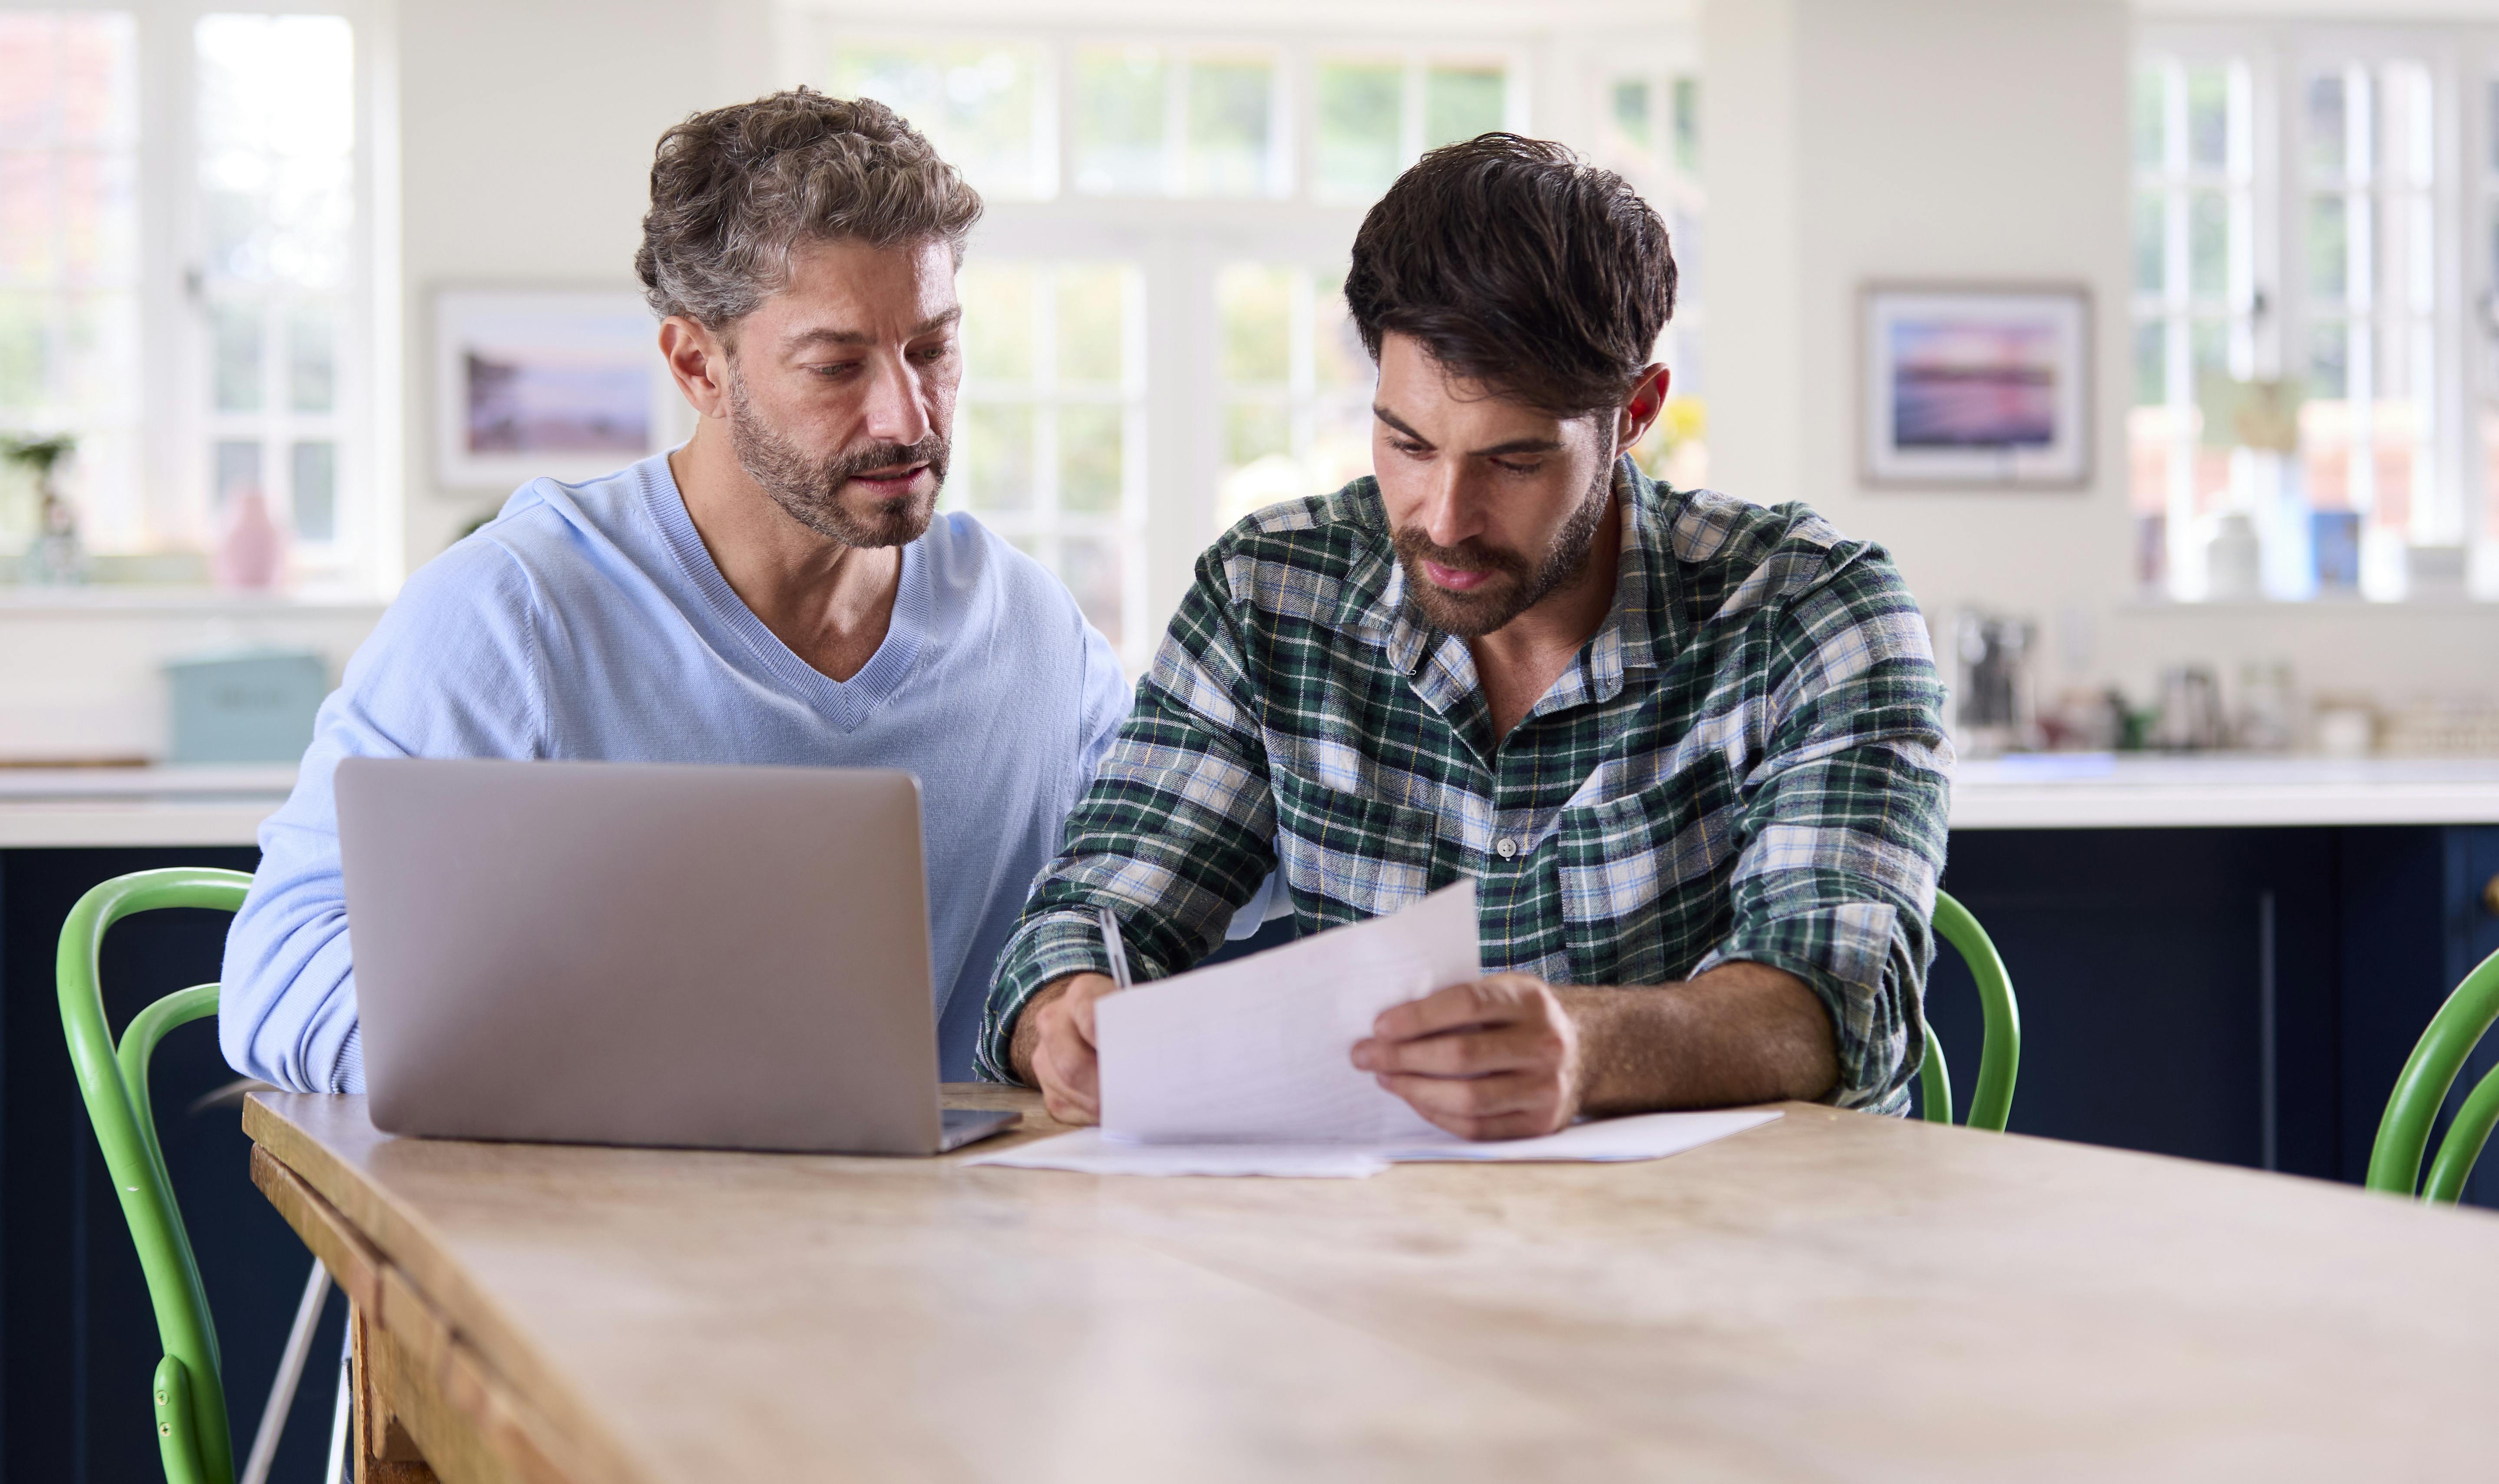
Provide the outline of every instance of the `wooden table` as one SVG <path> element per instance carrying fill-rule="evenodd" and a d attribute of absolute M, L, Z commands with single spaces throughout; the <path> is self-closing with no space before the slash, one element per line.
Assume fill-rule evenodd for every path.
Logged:
<path fill-rule="evenodd" d="M 358 1303 L 361 1478 L 468 1481 L 1169 1480 L 2122 1480 L 2492 1478 L 2499 1462 L 2499 1219 L 2221 1167 L 1791 1106 L 1779 1122 L 1666 1161 L 1620 1166 L 1405 1166 L 1370 1180 L 1123 1179 L 911 1161 L 396 1141 L 371 1128 L 361 1099 L 263 1094 L 246 1108 L 255 1179 Z M 1025 1094 L 961 1086 L 950 1103 L 1022 1108 L 1034 1134 L 1052 1129 Z"/>

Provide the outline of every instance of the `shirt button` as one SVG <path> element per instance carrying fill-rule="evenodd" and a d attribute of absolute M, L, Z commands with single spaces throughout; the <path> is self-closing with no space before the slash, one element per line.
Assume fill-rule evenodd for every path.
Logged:
<path fill-rule="evenodd" d="M 1512 858 L 1517 853 L 1518 848 L 1516 840 L 1511 837 L 1502 837 L 1497 843 L 1496 848 L 1499 855 L 1505 859 Z"/>

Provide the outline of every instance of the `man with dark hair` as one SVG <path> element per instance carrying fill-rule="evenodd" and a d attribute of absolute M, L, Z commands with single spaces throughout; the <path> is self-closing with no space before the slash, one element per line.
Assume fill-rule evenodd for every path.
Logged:
<path fill-rule="evenodd" d="M 1648 357 L 1672 306 L 1676 271 L 1659 219 L 1620 179 L 1543 143 L 1496 134 L 1429 153 L 1371 210 L 1355 240 L 1346 300 L 1379 370 L 1372 479 L 1250 516 L 1208 550 L 1123 730 L 1003 954 L 981 1047 L 984 1071 L 1039 1085 L 1055 1116 L 1087 1122 L 1098 1114 L 1092 1006 L 1110 988 L 1095 913 L 1114 910 L 1137 979 L 1158 978 L 1193 965 L 1273 869 L 1305 933 L 1391 912 L 1458 878 L 1476 878 L 1485 978 L 1387 1011 L 1350 1056 L 1437 1125 L 1475 1139 L 1544 1134 L 1579 1116 L 1801 1097 L 1889 1113 L 1904 1111 L 1945 829 L 1949 748 L 1925 625 L 1886 555 L 1795 504 L 1769 508 L 1652 483 L 1624 453 L 1659 414 L 1670 375 Z"/>
<path fill-rule="evenodd" d="M 959 375 L 956 271 L 981 199 L 921 136 L 884 106 L 797 90 L 693 116 L 659 141 L 637 266 L 669 370 L 699 421 L 684 446 L 577 486 L 535 479 L 492 522 L 413 575 L 325 705 L 291 800 L 261 828 L 262 866 L 229 936 L 219 1025 L 227 1057 L 243 1073 L 305 1091 L 361 1091 L 361 1049 L 331 774 L 345 755 L 893 766 L 922 779 L 941 1070 L 967 1077 L 989 975 L 1029 886 L 1128 705 L 1120 666 L 1064 589 L 1039 565 L 964 515 L 934 520 Z"/>

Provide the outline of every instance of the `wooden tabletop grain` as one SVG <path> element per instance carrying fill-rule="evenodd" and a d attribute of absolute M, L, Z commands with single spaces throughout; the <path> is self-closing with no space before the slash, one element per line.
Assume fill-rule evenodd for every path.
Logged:
<path fill-rule="evenodd" d="M 274 1201 L 319 1204 L 374 1256 L 569 1477 L 698 1484 L 806 1480 L 1982 1480 L 2449 1479 L 2499 1474 L 2499 1222 L 2286 1177 L 1790 1105 L 1778 1122 L 1662 1162 L 1602 1166 L 1404 1166 L 1370 1180 L 1126 1179 L 916 1161 L 403 1141 L 372 1129 L 361 1099 L 260 1094 L 245 1110 Z M 950 1086 L 951 1105 L 1020 1107 L 1030 1138 L 1054 1130 L 1027 1094 Z"/>

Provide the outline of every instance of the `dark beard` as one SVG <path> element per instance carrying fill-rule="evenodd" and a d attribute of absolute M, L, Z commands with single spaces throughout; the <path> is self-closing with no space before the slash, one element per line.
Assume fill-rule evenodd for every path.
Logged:
<path fill-rule="evenodd" d="M 882 441 L 814 461 L 757 417 L 734 371 L 730 381 L 730 431 L 732 448 L 741 467 L 785 514 L 816 533 L 853 548 L 900 546 L 925 533 L 947 470 L 950 450 L 947 438 L 935 429 L 910 446 Z M 863 512 L 848 507 L 841 498 L 844 487 L 860 473 L 925 462 L 933 481 L 926 495 L 915 495 L 886 508 Z"/>
<path fill-rule="evenodd" d="M 1613 505 L 1611 463 L 1603 466 L 1581 503 L 1574 510 L 1541 562 L 1533 565 L 1522 554 L 1481 547 L 1472 538 L 1452 548 L 1432 543 L 1418 528 L 1407 528 L 1393 532 L 1392 545 L 1405 572 L 1405 602 L 1429 627 L 1466 639 L 1498 630 L 1562 586 L 1581 576 L 1597 532 Z M 1489 570 L 1508 576 L 1463 595 L 1434 585 L 1420 568 L 1424 561 L 1463 570 Z"/>

